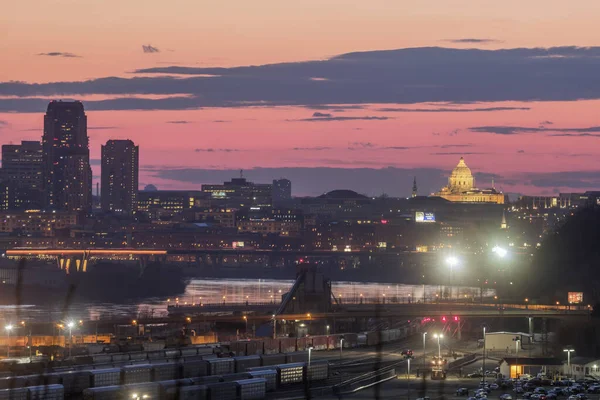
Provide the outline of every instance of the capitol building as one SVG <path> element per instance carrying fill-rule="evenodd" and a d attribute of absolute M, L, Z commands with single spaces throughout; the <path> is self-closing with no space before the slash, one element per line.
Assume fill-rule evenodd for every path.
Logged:
<path fill-rule="evenodd" d="M 459 163 L 453 170 L 448 180 L 448 185 L 444 187 L 438 192 L 432 195 L 440 197 L 452 202 L 477 203 L 484 203 L 505 204 L 505 195 L 494 188 L 486 189 L 479 189 L 475 187 L 475 181 L 471 171 L 461 156 Z"/>

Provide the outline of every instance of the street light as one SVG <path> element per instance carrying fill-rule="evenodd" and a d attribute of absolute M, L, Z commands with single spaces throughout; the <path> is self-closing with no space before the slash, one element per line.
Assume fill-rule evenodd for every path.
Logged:
<path fill-rule="evenodd" d="M 568 363 L 567 362 L 568 367 L 569 375 L 570 377 L 572 374 L 571 367 L 570 363 L 571 353 L 575 351 L 574 349 L 562 349 L 564 350 L 562 351 L 567 353 Z"/>
<path fill-rule="evenodd" d="M 245 329 L 247 335 L 248 329 L 248 320 L 247 316 L 243 316 L 243 318 L 245 322 Z"/>
<path fill-rule="evenodd" d="M 10 357 L 10 333 L 12 330 L 14 325 L 8 324 L 5 328 L 7 332 L 8 339 L 7 344 L 7 357 Z"/>
<path fill-rule="evenodd" d="M 342 338 L 344 337 L 340 338 L 340 363 L 342 359 L 343 346 L 344 338 Z"/>
<path fill-rule="evenodd" d="M 493 252 L 498 256 L 501 258 L 504 258 L 508 253 L 508 251 L 502 247 L 496 246 L 492 248 L 492 252 Z"/>
<path fill-rule="evenodd" d="M 310 369 L 311 361 L 311 355 L 313 348 L 311 345 L 309 348 L 308 346 L 308 358 L 307 369 Z M 308 375 L 308 370 L 307 373 Z"/>
<path fill-rule="evenodd" d="M 438 346 L 438 357 L 441 361 L 441 347 L 440 340 L 444 338 L 443 334 L 434 334 L 433 336 L 436 340 L 437 338 Z"/>
<path fill-rule="evenodd" d="M 483 330 L 483 362 L 482 371 L 483 373 L 482 380 L 485 387 L 486 375 L 485 365 L 486 353 L 486 328 L 484 325 Z"/>
<path fill-rule="evenodd" d="M 69 358 L 71 358 L 72 354 L 72 342 L 73 344 L 72 335 L 72 329 L 74 326 L 75 325 L 73 321 L 69 321 L 67 324 L 67 326 L 69 329 Z"/>
<path fill-rule="evenodd" d="M 426 336 L 428 332 L 424 332 L 422 336 L 423 336 L 423 357 L 422 364 L 423 374 L 425 370 L 426 346 Z"/>
<path fill-rule="evenodd" d="M 326 334 L 328 337 L 330 330 L 330 325 L 326 325 Z"/>

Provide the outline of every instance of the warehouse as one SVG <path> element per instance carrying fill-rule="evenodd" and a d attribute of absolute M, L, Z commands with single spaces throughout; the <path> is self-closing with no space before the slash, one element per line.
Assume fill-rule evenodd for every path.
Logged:
<path fill-rule="evenodd" d="M 485 334 L 485 341 L 486 351 L 494 353 L 495 352 L 502 352 L 510 354 L 513 354 L 517 352 L 517 348 L 521 351 L 524 345 L 531 344 L 531 335 L 520 332 L 490 332 Z"/>

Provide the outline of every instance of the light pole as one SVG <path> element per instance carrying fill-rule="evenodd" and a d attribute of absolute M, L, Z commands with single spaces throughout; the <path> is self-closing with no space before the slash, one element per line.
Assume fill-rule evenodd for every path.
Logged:
<path fill-rule="evenodd" d="M 425 373 L 425 368 L 426 350 L 426 338 L 427 332 L 424 332 L 422 336 L 423 336 L 423 356 L 422 365 L 423 373 Z"/>
<path fill-rule="evenodd" d="M 330 325 L 326 325 L 326 334 L 328 337 L 330 330 Z"/>
<path fill-rule="evenodd" d="M 438 348 L 438 357 L 441 362 L 441 347 L 440 340 L 444 338 L 443 334 L 434 334 L 433 336 L 436 340 L 437 338 Z"/>
<path fill-rule="evenodd" d="M 243 316 L 243 318 L 245 322 L 245 333 L 247 336 L 248 332 L 248 320 L 247 316 Z"/>
<path fill-rule="evenodd" d="M 313 348 L 311 345 L 309 348 L 308 346 L 308 361 L 307 365 L 308 369 L 310 369 L 311 361 L 311 355 Z"/>
<path fill-rule="evenodd" d="M 458 264 L 458 260 L 457 257 L 453 256 L 449 256 L 446 261 L 450 267 L 451 275 L 451 288 L 454 289 L 454 267 Z M 452 292 L 450 295 L 451 299 L 452 297 Z"/>
<path fill-rule="evenodd" d="M 340 362 L 341 362 L 343 354 L 343 346 L 344 338 L 342 338 L 344 337 L 340 338 Z"/>
<path fill-rule="evenodd" d="M 7 332 L 7 357 L 10 357 L 10 334 L 13 328 L 14 327 L 10 324 L 7 324 L 5 328 Z"/>
<path fill-rule="evenodd" d="M 572 376 L 571 366 L 570 363 L 571 353 L 575 351 L 574 349 L 565 349 L 562 351 L 567 353 L 568 362 L 567 364 L 568 368 L 569 376 Z"/>
<path fill-rule="evenodd" d="M 410 399 L 410 358 L 406 361 L 408 361 L 407 374 L 407 399 Z"/>
<path fill-rule="evenodd" d="M 275 314 L 272 315 L 273 323 L 273 339 L 276 339 L 277 335 L 276 334 L 276 318 Z"/>
<path fill-rule="evenodd" d="M 485 364 L 486 354 L 486 328 L 484 325 L 483 330 L 483 353 L 482 378 L 483 385 L 485 386 L 486 376 Z"/>
<path fill-rule="evenodd" d="M 71 321 L 67 323 L 67 327 L 69 328 L 69 358 L 71 358 L 72 354 L 72 346 L 73 342 L 72 335 L 72 328 L 74 327 L 74 323 L 75 322 Z"/>
<path fill-rule="evenodd" d="M 507 257 L 508 251 L 502 247 L 496 246 L 492 248 L 492 252 L 493 252 L 501 259 L 503 259 Z M 503 285 L 506 289 L 508 286 L 505 281 L 506 281 L 506 265 L 504 265 L 502 269 L 503 273 Z M 502 298 L 507 297 L 507 293 L 503 293 Z"/>

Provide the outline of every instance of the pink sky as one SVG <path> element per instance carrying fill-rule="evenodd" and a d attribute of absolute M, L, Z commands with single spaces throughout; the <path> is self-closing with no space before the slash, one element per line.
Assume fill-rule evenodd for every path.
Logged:
<path fill-rule="evenodd" d="M 205 2 L 188 0 L 158 1 L 154 0 L 50 1 L 19 0 L 5 3 L 0 18 L 1 81 L 49 82 L 72 81 L 111 76 L 130 76 L 133 69 L 172 65 L 199 66 L 232 66 L 323 59 L 346 52 L 428 46 L 499 48 L 568 46 L 591 46 L 600 44 L 600 1 L 582 0 L 575 6 L 563 0 L 507 0 L 500 2 L 472 0 L 448 0 L 433 2 L 374 0 L 353 3 L 343 0 L 305 0 L 299 3 L 274 0 Z M 323 122 L 289 122 L 310 117 L 315 110 L 299 107 L 212 108 L 180 111 L 88 111 L 88 126 L 111 128 L 90 130 L 91 158 L 99 159 L 100 145 L 109 139 L 130 138 L 141 146 L 141 166 L 231 169 L 261 167 L 348 167 L 350 160 L 355 167 L 427 167 L 451 169 L 461 155 L 435 155 L 433 153 L 465 151 L 466 161 L 474 171 L 500 174 L 507 177 L 526 172 L 596 170 L 595 161 L 600 154 L 597 137 L 550 137 L 542 134 L 500 135 L 468 131 L 473 126 L 513 126 L 538 127 L 542 121 L 551 121 L 553 127 L 597 127 L 600 100 L 564 102 L 513 102 L 479 103 L 477 107 L 527 107 L 531 110 L 458 113 L 381 113 L 377 108 L 394 106 L 373 104 L 361 110 L 345 110 L 343 116 L 382 115 L 390 119 Z M 0 113 L 0 136 L 3 143 L 40 139 L 44 110 L 38 113 Z M 187 184 L 161 181 L 146 169 L 140 181 L 184 188 Z M 486 43 L 461 45 L 445 39 L 476 38 L 493 40 Z M 79 57 L 43 57 L 36 54 L 52 52 L 70 53 Z M 150 54 L 142 53 L 141 45 L 152 45 L 161 51 Z M 471 147 L 439 149 L 431 146 L 458 144 Z M 538 191 L 517 184 L 505 187 L 512 190 Z M 353 142 L 370 143 L 357 150 L 348 150 Z M 410 150 L 382 149 L 395 146 L 416 147 Z M 229 149 L 234 151 L 193 151 L 197 149 Z M 421 108 L 433 105 L 416 104 L 409 107 Z M 166 123 L 181 120 L 186 124 Z"/>

